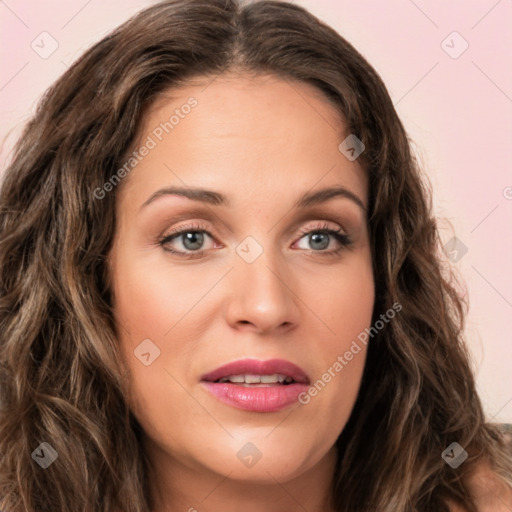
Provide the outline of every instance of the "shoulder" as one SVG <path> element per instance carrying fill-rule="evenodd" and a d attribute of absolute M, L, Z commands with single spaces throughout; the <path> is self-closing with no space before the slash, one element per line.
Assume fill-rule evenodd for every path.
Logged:
<path fill-rule="evenodd" d="M 492 471 L 490 464 L 486 461 L 482 461 L 477 465 L 468 478 L 467 483 L 469 489 L 475 500 L 478 512 L 508 512 L 512 511 L 512 488 Z M 467 512 L 467 510 L 459 505 L 449 503 L 450 512 Z"/>

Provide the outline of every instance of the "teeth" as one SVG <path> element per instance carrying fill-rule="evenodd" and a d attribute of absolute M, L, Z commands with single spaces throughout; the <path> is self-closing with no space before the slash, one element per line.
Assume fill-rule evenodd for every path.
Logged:
<path fill-rule="evenodd" d="M 260 378 L 260 382 L 263 383 L 275 383 L 279 382 L 279 375 L 277 374 L 273 374 L 275 375 L 261 375 Z"/>
<path fill-rule="evenodd" d="M 233 375 L 235 376 L 227 377 L 226 380 L 234 383 L 243 383 L 245 382 L 244 377 L 243 375 Z"/>
<path fill-rule="evenodd" d="M 235 383 L 256 384 L 267 384 L 278 383 L 282 384 L 283 382 L 290 383 L 294 380 L 290 377 L 279 374 L 267 375 L 262 375 L 246 374 L 244 375 L 233 375 L 221 378 L 218 382 L 222 383 L 227 382 Z"/>

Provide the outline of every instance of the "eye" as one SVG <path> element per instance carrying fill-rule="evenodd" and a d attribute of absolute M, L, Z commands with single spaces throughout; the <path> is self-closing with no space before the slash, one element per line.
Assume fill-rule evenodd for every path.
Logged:
<path fill-rule="evenodd" d="M 342 229 L 332 229 L 327 223 L 310 230 L 303 229 L 300 234 L 303 235 L 299 241 L 305 239 L 307 243 L 311 244 L 310 247 L 298 247 L 315 252 L 320 252 L 326 255 L 337 255 L 346 247 L 352 243 L 350 237 L 342 232 Z M 331 250 L 325 251 L 329 246 L 333 238 L 340 246 L 340 247 Z"/>
<path fill-rule="evenodd" d="M 180 257 L 192 259 L 201 257 L 207 249 L 203 248 L 207 238 L 214 239 L 207 230 L 207 226 L 200 224 L 189 224 L 191 225 L 182 226 L 164 236 L 158 243 L 164 250 Z M 324 255 L 336 255 L 352 243 L 350 237 L 342 232 L 342 229 L 332 229 L 329 224 L 324 224 L 308 230 L 304 229 L 299 233 L 301 235 L 299 242 L 307 237 L 306 242 L 311 244 L 311 247 L 298 247 L 301 249 L 309 250 L 309 252 L 318 253 Z M 339 247 L 329 250 L 325 250 L 334 238 Z M 182 247 L 177 249 L 171 246 L 178 241 Z"/>
<path fill-rule="evenodd" d="M 163 247 L 166 251 L 170 252 L 176 255 L 188 258 L 193 258 L 200 257 L 205 250 L 202 247 L 207 237 L 213 239 L 212 237 L 206 229 L 206 226 L 199 224 L 191 224 L 193 225 L 182 226 L 168 234 L 162 239 L 159 241 L 159 245 Z M 184 249 L 179 249 L 177 250 L 169 247 L 174 241 L 178 241 Z"/>

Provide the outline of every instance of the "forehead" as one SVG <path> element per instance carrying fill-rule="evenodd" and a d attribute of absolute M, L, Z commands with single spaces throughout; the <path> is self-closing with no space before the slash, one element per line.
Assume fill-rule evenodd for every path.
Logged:
<path fill-rule="evenodd" d="M 317 182 L 324 186 L 339 184 L 348 186 L 362 198 L 366 197 L 367 175 L 357 161 L 350 161 L 339 151 L 339 146 L 348 134 L 343 117 L 322 91 L 310 84 L 269 75 L 242 75 L 201 77 L 164 92 L 147 110 L 141 121 L 137 140 L 130 151 L 136 151 L 146 145 L 151 147 L 139 161 L 127 180 L 127 192 L 142 196 L 163 185 L 198 186 L 214 189 L 230 190 L 232 195 L 244 196 L 246 200 L 260 196 L 268 197 L 311 189 Z"/>

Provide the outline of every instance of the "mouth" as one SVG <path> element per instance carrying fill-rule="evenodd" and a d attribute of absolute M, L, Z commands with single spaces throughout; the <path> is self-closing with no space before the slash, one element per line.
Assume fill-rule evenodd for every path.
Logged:
<path fill-rule="evenodd" d="M 242 385 L 288 385 L 294 383 L 309 384 L 309 379 L 305 371 L 295 364 L 285 360 L 279 359 L 275 359 L 263 361 L 252 359 L 245 359 L 226 364 L 201 377 L 202 381 L 223 383 L 224 382 L 229 382 Z"/>
<path fill-rule="evenodd" d="M 263 361 L 251 359 L 246 359 L 224 365 L 201 377 L 201 382 L 212 395 L 222 402 L 236 408 L 256 412 L 276 412 L 295 403 L 299 394 L 308 388 L 310 381 L 305 371 L 298 366 L 288 361 L 278 359 Z"/>
<path fill-rule="evenodd" d="M 227 383 L 227 382 L 247 387 L 265 387 L 279 385 L 288 385 L 294 383 L 294 379 L 290 376 L 279 374 L 268 375 L 248 374 L 241 375 L 232 375 L 216 380 L 217 383 Z"/>

